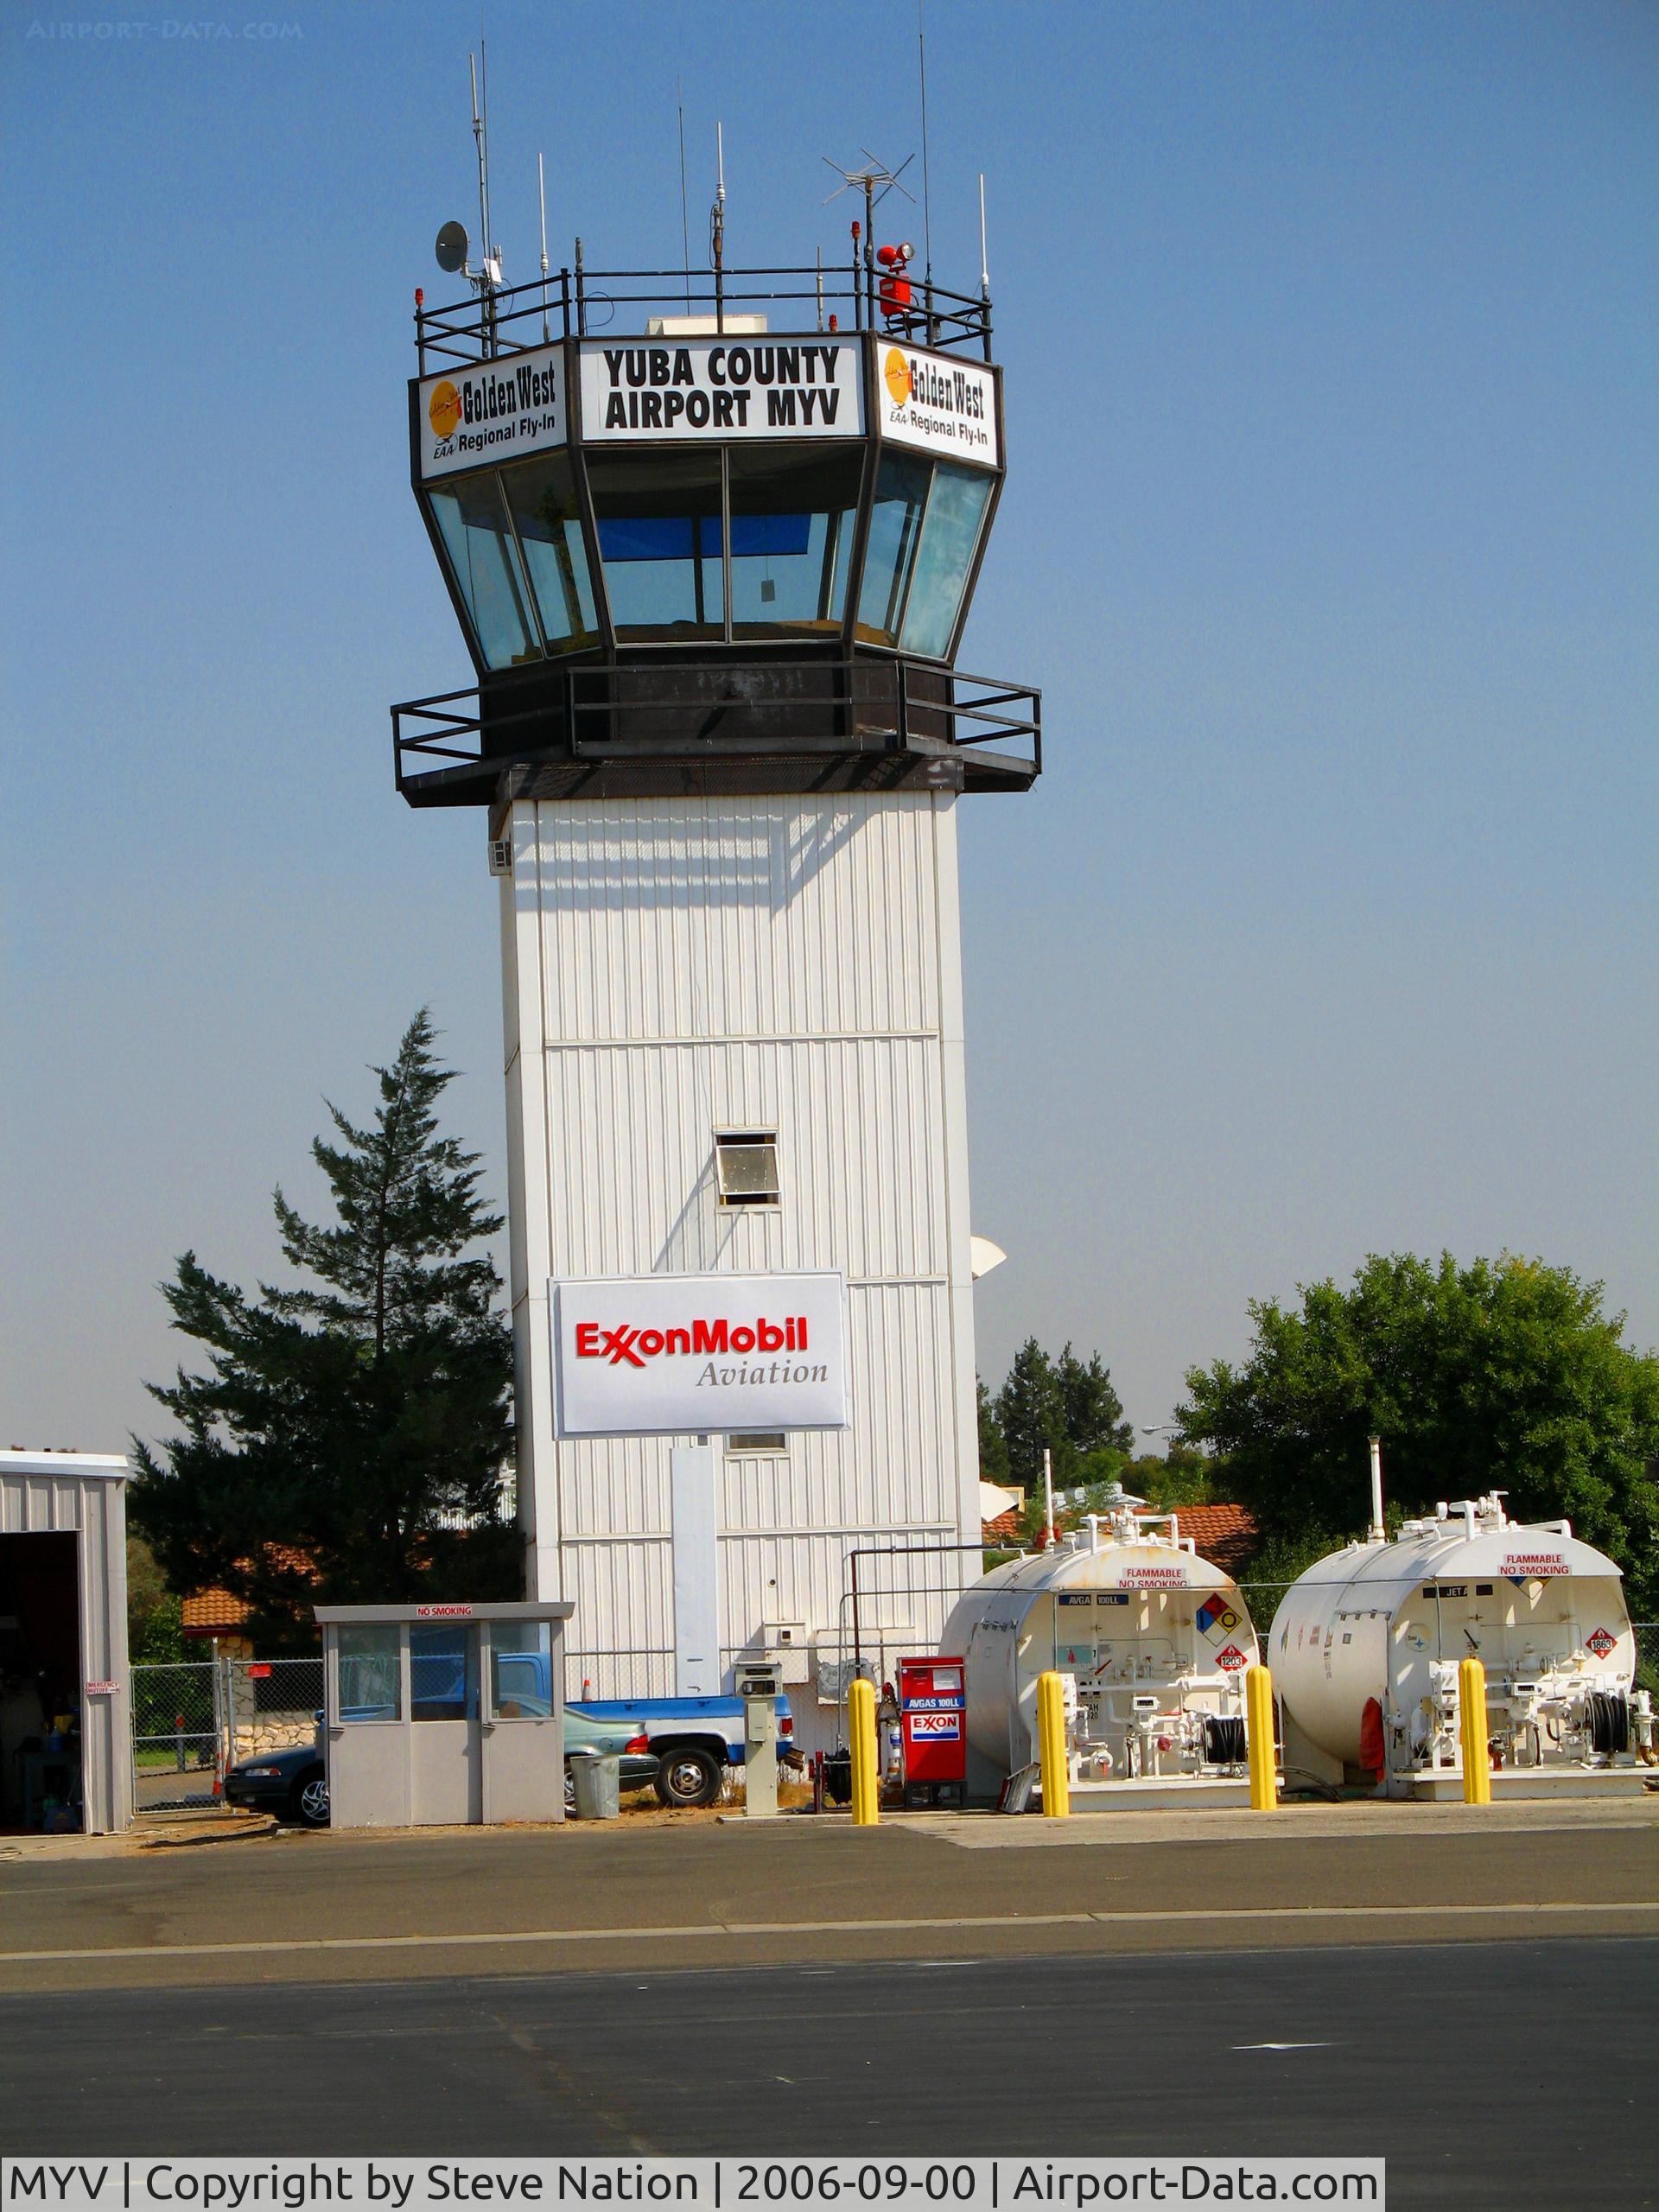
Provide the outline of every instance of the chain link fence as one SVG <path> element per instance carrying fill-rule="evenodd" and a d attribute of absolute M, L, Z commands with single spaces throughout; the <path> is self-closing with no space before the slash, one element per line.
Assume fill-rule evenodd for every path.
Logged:
<path fill-rule="evenodd" d="M 253 1757 L 298 1747 L 314 1741 L 323 1697 L 323 1662 L 319 1656 L 264 1661 L 225 1658 L 190 1662 L 135 1665 L 131 1669 L 135 1810 L 208 1809 L 223 1806 L 222 1779 L 228 1768 Z"/>

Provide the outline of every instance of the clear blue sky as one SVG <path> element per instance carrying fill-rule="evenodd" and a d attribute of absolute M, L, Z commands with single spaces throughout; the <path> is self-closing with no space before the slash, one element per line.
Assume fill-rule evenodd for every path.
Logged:
<path fill-rule="evenodd" d="M 975 172 L 986 171 L 1011 472 L 963 662 L 1045 687 L 1048 772 L 1030 797 L 969 801 L 963 835 L 975 1225 L 1012 1255 L 980 1291 L 982 1367 L 995 1378 L 1025 1332 L 1103 1349 L 1136 1421 L 1165 1420 L 1187 1364 L 1243 1348 L 1248 1299 L 1353 1268 L 1369 1249 L 1537 1254 L 1603 1280 L 1640 1345 L 1659 1339 L 1655 883 L 1659 12 L 1650 4 L 985 5 L 927 0 L 935 261 L 944 281 L 976 280 Z M 388 0 L 245 0 L 232 16 L 79 7 L 77 35 L 21 0 L 0 28 L 5 179 L 14 245 L 6 335 L 2 1440 L 118 1448 L 181 1353 L 154 1287 L 184 1247 L 243 1281 L 278 1269 L 269 1189 L 315 1199 L 305 1151 L 327 1094 L 357 1113 L 413 1007 L 429 1001 L 463 1077 L 452 1109 L 505 1192 L 496 913 L 480 813 L 411 814 L 392 792 L 386 703 L 467 683 L 470 671 L 406 484 L 407 316 L 440 220 L 474 213 L 466 63 L 477 11 Z M 889 5 L 489 5 L 496 225 L 512 278 L 534 271 L 536 152 L 545 151 L 556 261 L 577 229 L 601 264 L 678 257 L 676 76 L 683 80 L 696 238 L 725 119 L 732 259 L 802 261 L 846 237 L 820 158 L 917 147 L 914 10 Z"/>

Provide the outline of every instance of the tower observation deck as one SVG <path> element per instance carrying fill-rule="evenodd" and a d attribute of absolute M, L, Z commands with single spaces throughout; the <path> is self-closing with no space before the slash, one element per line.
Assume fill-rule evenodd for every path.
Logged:
<path fill-rule="evenodd" d="M 393 708 L 397 788 L 412 805 L 487 804 L 527 798 L 899 789 L 1025 790 L 1040 771 L 1040 696 L 1027 686 L 963 675 L 954 660 L 1005 474 L 1001 371 L 992 363 L 990 301 L 928 286 L 912 308 L 884 302 L 873 267 L 820 270 L 570 271 L 416 315 L 418 371 L 409 396 L 412 482 L 475 667 L 475 686 Z"/>
<path fill-rule="evenodd" d="M 851 269 L 558 273 L 507 290 L 491 260 L 465 306 L 418 310 L 409 412 L 413 486 L 476 671 L 469 689 L 393 708 L 397 786 L 410 804 L 485 807 L 500 914 L 518 1507 L 529 1597 L 572 1601 L 566 1694 L 625 1699 L 728 1689 L 739 1661 L 779 1659 L 804 1747 L 834 1745 L 849 1668 L 931 1649 L 978 1558 L 980 1525 L 957 823 L 964 795 L 1027 790 L 1041 768 L 1039 694 L 961 673 L 955 658 L 1005 475 L 1003 414 L 988 299 L 884 279 L 870 254 Z M 464 233 L 441 233 L 441 265 L 463 265 Z"/>

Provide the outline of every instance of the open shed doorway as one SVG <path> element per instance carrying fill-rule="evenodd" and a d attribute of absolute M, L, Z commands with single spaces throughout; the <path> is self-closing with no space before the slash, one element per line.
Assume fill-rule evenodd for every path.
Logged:
<path fill-rule="evenodd" d="M 82 1672 L 79 1540 L 73 1530 L 0 1535 L 0 1827 L 79 1833 L 84 1825 L 82 1777 Z"/>

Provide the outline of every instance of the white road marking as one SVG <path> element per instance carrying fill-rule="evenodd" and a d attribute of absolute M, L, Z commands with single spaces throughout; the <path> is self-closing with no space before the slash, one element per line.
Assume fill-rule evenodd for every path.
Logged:
<path fill-rule="evenodd" d="M 1153 1909 L 1028 1915 L 696 1923 L 670 1925 L 300 1938 L 121 1947 L 101 1946 L 0 1952 L 0 1965 L 196 1957 L 223 1959 L 268 1955 L 641 1942 L 806 1935 L 893 1934 L 958 1930 L 1024 1930 L 1065 1926 L 1236 1925 L 1367 1922 L 1376 1923 L 1624 1914 L 1659 1915 L 1659 1901 L 1537 1902 L 1194 1909 Z"/>
<path fill-rule="evenodd" d="M 1334 2044 L 1327 2042 L 1266 2042 L 1230 2047 L 1236 2052 L 1268 2051 L 1275 2053 L 1337 2047 Z"/>

